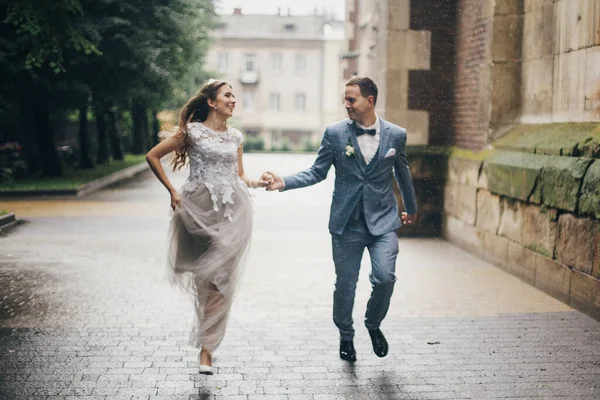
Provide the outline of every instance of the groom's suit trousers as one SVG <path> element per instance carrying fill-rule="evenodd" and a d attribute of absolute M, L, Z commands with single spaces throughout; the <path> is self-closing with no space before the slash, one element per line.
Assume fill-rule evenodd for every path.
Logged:
<path fill-rule="evenodd" d="M 398 250 L 398 240 L 395 230 L 379 236 L 374 236 L 369 232 L 363 214 L 359 212 L 354 214 L 355 218 L 350 219 L 341 235 L 332 234 L 332 245 L 336 276 L 334 296 L 333 319 L 340 332 L 341 338 L 347 340 L 353 339 L 354 333 L 352 314 L 356 287 L 359 274 L 361 261 L 365 248 L 369 251 L 372 266 L 370 277 L 372 288 L 371 296 L 368 303 L 365 318 L 365 324 L 368 329 L 378 329 L 388 310 L 396 279 L 395 272 L 395 267 Z"/>

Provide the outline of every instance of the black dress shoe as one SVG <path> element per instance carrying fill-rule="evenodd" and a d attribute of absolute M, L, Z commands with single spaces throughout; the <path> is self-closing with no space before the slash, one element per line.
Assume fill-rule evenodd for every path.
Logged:
<path fill-rule="evenodd" d="M 340 358 L 347 361 L 356 361 L 356 354 L 352 340 L 345 340 L 341 339 L 340 342 Z"/>
<path fill-rule="evenodd" d="M 388 352 L 388 344 L 383 334 L 378 328 L 374 330 L 369 330 L 369 334 L 371 338 L 374 353 L 379 357 L 385 357 Z"/>

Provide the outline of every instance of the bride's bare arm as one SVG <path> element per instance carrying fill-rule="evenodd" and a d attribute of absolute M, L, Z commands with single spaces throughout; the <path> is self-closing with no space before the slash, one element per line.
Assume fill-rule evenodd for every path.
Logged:
<path fill-rule="evenodd" d="M 170 137 L 158 144 L 149 151 L 146 156 L 146 160 L 154 174 L 165 187 L 171 195 L 171 206 L 174 210 L 176 206 L 180 206 L 181 201 L 177 192 L 171 183 L 166 174 L 160 160 L 165 156 L 172 152 L 181 148 L 184 144 L 183 140 Z"/>
<path fill-rule="evenodd" d="M 243 147 L 241 144 L 238 149 L 238 175 L 244 182 L 248 187 L 254 188 L 263 187 L 267 186 L 269 182 L 262 179 L 257 180 L 259 181 L 250 179 L 245 173 L 243 165 Z"/>

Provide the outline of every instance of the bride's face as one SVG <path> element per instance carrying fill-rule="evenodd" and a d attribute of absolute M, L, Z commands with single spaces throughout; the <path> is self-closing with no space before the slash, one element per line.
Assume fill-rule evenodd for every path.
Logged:
<path fill-rule="evenodd" d="M 211 106 L 213 109 L 216 107 L 215 111 L 219 114 L 224 115 L 228 117 L 232 116 L 235 108 L 236 102 L 235 96 L 232 89 L 229 85 L 226 84 L 220 87 L 215 100 Z"/>

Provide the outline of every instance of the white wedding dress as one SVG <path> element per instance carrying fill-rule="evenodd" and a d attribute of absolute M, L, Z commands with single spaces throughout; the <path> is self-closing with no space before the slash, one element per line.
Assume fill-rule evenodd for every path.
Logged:
<path fill-rule="evenodd" d="M 190 344 L 198 348 L 202 347 L 213 353 L 219 346 L 224 336 L 233 299 L 241 274 L 244 258 L 250 243 L 253 213 L 251 199 L 246 185 L 238 176 L 237 149 L 243 141 L 242 133 L 231 127 L 224 132 L 212 131 L 199 122 L 188 123 L 189 141 L 188 153 L 189 161 L 189 177 L 179 192 L 183 203 L 173 213 L 169 229 L 169 252 L 168 259 L 172 281 L 184 288 L 194 298 L 196 321 L 190 335 Z"/>

